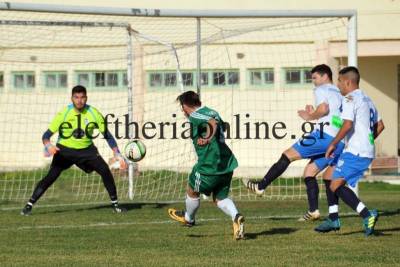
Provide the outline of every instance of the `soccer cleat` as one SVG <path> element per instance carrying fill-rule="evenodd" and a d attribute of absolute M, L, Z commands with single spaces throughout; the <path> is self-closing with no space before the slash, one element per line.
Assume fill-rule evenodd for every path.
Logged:
<path fill-rule="evenodd" d="M 24 216 L 28 216 L 31 215 L 32 211 L 32 205 L 26 204 L 24 208 L 22 210 L 20 214 Z"/>
<path fill-rule="evenodd" d="M 302 217 L 297 220 L 299 221 L 312 221 L 319 220 L 320 218 L 320 214 L 319 210 L 315 210 L 314 212 L 307 211 Z"/>
<path fill-rule="evenodd" d="M 364 219 L 363 218 L 363 223 L 365 231 L 365 236 L 369 236 L 373 234 L 374 232 L 374 228 L 378 219 L 379 216 L 377 210 L 370 210 L 370 216 Z"/>
<path fill-rule="evenodd" d="M 185 216 L 185 211 L 176 210 L 176 209 L 171 208 L 169 209 L 168 210 L 168 214 L 171 218 L 172 219 L 181 223 L 186 226 L 191 227 L 195 225 L 195 221 L 191 222 L 186 221 Z"/>
<path fill-rule="evenodd" d="M 248 190 L 254 193 L 258 196 L 259 196 L 263 195 L 264 191 L 265 190 L 260 190 L 258 187 L 259 183 L 258 182 L 254 182 L 247 179 L 242 179 L 242 181 Z"/>
<path fill-rule="evenodd" d="M 244 223 L 245 219 L 244 216 L 239 213 L 235 216 L 235 218 L 233 222 L 233 238 L 236 240 L 244 239 Z"/>
<path fill-rule="evenodd" d="M 112 203 L 111 206 L 113 210 L 114 213 L 123 213 L 127 212 L 127 209 L 118 205 L 118 203 Z"/>
<path fill-rule="evenodd" d="M 321 233 L 326 233 L 332 231 L 336 231 L 340 230 L 341 224 L 339 219 L 335 220 L 331 220 L 330 218 L 326 218 L 323 223 L 316 227 L 314 230 Z"/>

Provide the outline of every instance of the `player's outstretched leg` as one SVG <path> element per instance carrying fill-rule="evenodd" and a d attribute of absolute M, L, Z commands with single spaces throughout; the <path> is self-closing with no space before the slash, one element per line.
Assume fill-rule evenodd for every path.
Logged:
<path fill-rule="evenodd" d="M 200 197 L 195 195 L 197 194 L 190 188 L 188 188 L 188 194 L 187 194 L 185 202 L 186 210 L 177 210 L 173 208 L 168 209 L 168 214 L 170 218 L 181 223 L 186 226 L 191 227 L 195 225 L 195 215 L 197 211 L 200 206 Z"/>
<path fill-rule="evenodd" d="M 301 157 L 297 151 L 292 148 L 287 149 L 281 156 L 279 160 L 269 169 L 267 173 L 261 181 L 254 182 L 247 179 L 243 180 L 243 182 L 248 189 L 252 192 L 258 195 L 262 195 L 266 188 L 268 186 L 276 179 L 287 169 L 290 164 L 292 160 L 300 159 Z"/>
<path fill-rule="evenodd" d="M 242 181 L 244 185 L 250 192 L 254 193 L 258 196 L 262 196 L 265 190 L 260 190 L 259 187 L 259 182 L 250 180 L 251 179 L 243 178 Z"/>
<path fill-rule="evenodd" d="M 177 210 L 173 208 L 168 209 L 168 214 L 170 218 L 181 223 L 186 226 L 191 227 L 195 225 L 195 217 L 196 213 L 200 206 L 200 194 L 199 192 L 195 192 L 189 184 L 187 188 L 187 193 L 185 201 L 185 206 L 186 210 Z"/>
<path fill-rule="evenodd" d="M 185 217 L 186 212 L 183 210 L 177 210 L 173 208 L 169 208 L 171 209 L 168 209 L 168 214 L 170 217 L 172 219 L 181 223 L 186 226 L 191 227 L 195 225 L 195 221 L 194 220 L 192 221 L 191 222 L 186 220 Z"/>
<path fill-rule="evenodd" d="M 60 167 L 53 163 L 52 164 L 48 173 L 43 179 L 39 181 L 33 192 L 31 197 L 22 210 L 20 214 L 24 216 L 27 216 L 31 215 L 33 206 L 40 198 L 46 191 L 57 179 L 63 170 L 64 169 Z"/>

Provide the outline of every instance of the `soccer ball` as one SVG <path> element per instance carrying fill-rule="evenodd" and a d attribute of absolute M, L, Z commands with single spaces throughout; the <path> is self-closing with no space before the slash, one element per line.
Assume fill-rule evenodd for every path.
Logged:
<path fill-rule="evenodd" d="M 129 160 L 133 162 L 135 162 L 139 161 L 143 159 L 146 153 L 146 148 L 143 142 L 139 140 L 131 140 L 125 145 L 124 152 L 125 157 Z"/>

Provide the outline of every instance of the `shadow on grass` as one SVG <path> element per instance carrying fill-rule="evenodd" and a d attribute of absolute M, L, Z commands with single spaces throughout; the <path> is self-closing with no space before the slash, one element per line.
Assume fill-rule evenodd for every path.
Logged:
<path fill-rule="evenodd" d="M 400 227 L 395 227 L 397 228 L 380 229 L 375 229 L 373 236 L 390 236 L 393 235 L 389 232 L 400 232 Z M 344 233 L 340 234 L 346 236 L 346 235 L 361 234 L 359 233 L 364 234 L 364 231 L 363 230 L 357 231 L 356 231 Z"/>
<path fill-rule="evenodd" d="M 290 234 L 295 232 L 299 230 L 298 229 L 292 228 L 272 228 L 272 229 L 260 232 L 254 233 L 245 233 L 246 239 L 255 239 L 259 237 L 257 236 L 270 235 L 274 235 L 279 234 L 281 235 L 286 234 Z"/>
<path fill-rule="evenodd" d="M 379 216 L 380 217 L 388 217 L 393 216 L 400 215 L 400 209 L 397 209 L 393 210 L 378 210 Z M 352 214 L 345 214 L 339 216 L 342 218 L 361 218 L 360 215 L 354 212 L 350 213 Z M 277 220 L 279 220 L 278 218 Z"/>
<path fill-rule="evenodd" d="M 111 205 L 98 205 L 94 206 L 78 208 L 68 208 L 57 210 L 53 210 L 42 212 L 39 213 L 43 214 L 62 213 L 69 212 L 74 211 L 72 212 L 87 211 L 93 210 L 110 209 L 111 211 Z M 169 205 L 170 204 L 158 203 L 122 203 L 118 206 L 125 208 L 129 211 L 131 210 L 142 209 L 144 205 L 145 206 L 151 206 L 155 209 L 161 209 Z"/>
<path fill-rule="evenodd" d="M 390 210 L 378 210 L 380 218 L 381 217 L 392 216 L 399 215 L 400 213 L 400 209 L 396 209 L 398 210 L 388 211 Z"/>

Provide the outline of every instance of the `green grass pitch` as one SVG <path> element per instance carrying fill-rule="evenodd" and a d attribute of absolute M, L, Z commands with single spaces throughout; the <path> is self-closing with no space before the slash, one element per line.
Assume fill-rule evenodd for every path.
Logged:
<path fill-rule="evenodd" d="M 377 183 L 360 183 L 361 198 L 369 207 L 378 209 L 380 213 L 375 235 L 368 238 L 364 237 L 360 218 L 341 202 L 340 211 L 346 215 L 342 217 L 342 229 L 337 233 L 318 234 L 312 230 L 319 222 L 297 222 L 297 218 L 302 215 L 306 208 L 306 200 L 280 200 L 244 201 L 237 203 L 239 209 L 246 217 L 246 240 L 236 241 L 232 240 L 232 227 L 230 219 L 208 201 L 202 202 L 197 218 L 197 226 L 190 228 L 184 227 L 168 219 L 167 211 L 169 207 L 183 208 L 183 203 L 170 204 L 154 203 L 122 203 L 129 211 L 125 214 L 113 214 L 108 206 L 103 204 L 94 204 L 47 206 L 38 204 L 34 209 L 32 217 L 19 216 L 20 208 L 12 209 L 9 203 L 0 202 L 0 266 L 289 266 L 394 266 L 400 264 L 400 186 Z M 321 199 L 320 206 L 323 214 L 327 212 L 325 200 Z"/>

